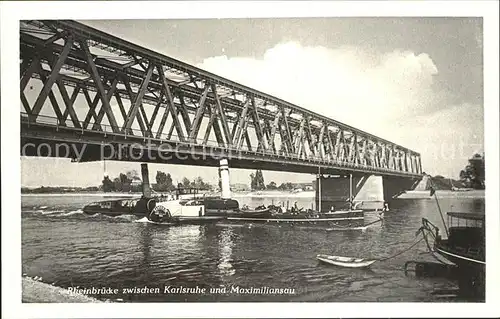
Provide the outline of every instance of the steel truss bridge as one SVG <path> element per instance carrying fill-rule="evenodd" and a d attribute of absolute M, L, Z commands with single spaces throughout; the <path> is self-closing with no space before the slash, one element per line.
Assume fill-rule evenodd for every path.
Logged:
<path fill-rule="evenodd" d="M 115 159 L 218 166 L 217 158 L 230 158 L 230 167 L 253 168 L 312 173 L 354 173 L 420 179 L 422 174 L 420 154 L 411 150 L 303 108 L 134 44 L 74 21 L 51 20 L 47 21 L 20 21 L 20 56 L 21 146 L 26 146 L 24 156 L 40 156 L 41 144 L 57 147 L 57 143 L 71 143 L 75 146 L 67 157 L 75 157 L 80 152 L 84 154 L 77 161 L 102 160 L 101 145 L 140 145 L 156 154 L 171 153 L 188 155 L 180 159 L 175 156 L 168 160 L 130 157 Z M 48 149 L 45 156 L 54 156 L 54 150 Z M 169 145 L 165 151 L 160 145 Z"/>

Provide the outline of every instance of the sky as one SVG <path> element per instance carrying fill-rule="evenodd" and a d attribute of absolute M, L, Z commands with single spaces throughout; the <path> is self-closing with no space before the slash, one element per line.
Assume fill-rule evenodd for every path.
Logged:
<path fill-rule="evenodd" d="M 483 71 L 482 18 L 430 18 L 318 18 L 165 20 L 94 20 L 81 22 L 111 34 L 275 96 L 414 150 L 421 154 L 423 171 L 456 178 L 473 154 L 484 152 Z M 22 158 L 22 186 L 54 185 L 87 186 L 100 184 L 104 171 L 113 176 L 128 170 L 140 170 L 139 163 L 111 162 L 73 163 L 66 159 Z M 168 171 L 176 182 L 185 176 L 192 178 L 199 176 L 215 184 L 218 177 L 216 168 L 150 164 L 150 180 L 154 180 L 156 170 Z M 264 171 L 265 182 L 310 181 L 315 177 L 311 175 Z M 231 183 L 248 183 L 251 171 L 231 170 Z"/>

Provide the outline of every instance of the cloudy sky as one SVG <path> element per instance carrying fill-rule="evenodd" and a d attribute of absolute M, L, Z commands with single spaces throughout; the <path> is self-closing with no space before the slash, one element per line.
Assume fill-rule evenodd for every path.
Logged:
<path fill-rule="evenodd" d="M 93 27 L 273 95 L 394 142 L 421 153 L 423 169 L 428 173 L 456 177 L 472 154 L 483 151 L 484 130 L 483 101 L 482 20 L 478 18 L 289 18 L 281 19 L 146 20 L 80 21 Z M 103 163 L 75 164 L 63 159 L 22 158 L 22 186 L 54 185 L 98 185 L 104 171 Z M 150 173 L 153 181 L 157 169 L 170 172 L 175 180 L 185 176 L 192 178 L 199 175 L 212 182 L 217 181 L 217 169 L 194 169 L 188 167 L 167 165 L 150 165 Z M 308 181 L 314 179 L 311 175 L 264 172 L 266 182 L 273 180 L 279 183 L 291 180 Z M 130 169 L 140 170 L 138 163 L 106 162 L 106 170 L 113 176 Z M 232 170 L 231 181 L 249 183 L 249 171 Z"/>

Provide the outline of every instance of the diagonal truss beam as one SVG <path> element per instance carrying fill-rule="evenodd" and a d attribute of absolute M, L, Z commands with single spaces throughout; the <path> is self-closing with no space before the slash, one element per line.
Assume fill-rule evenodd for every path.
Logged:
<path fill-rule="evenodd" d="M 227 147 L 231 147 L 232 145 L 233 137 L 229 130 L 228 121 L 225 115 L 225 112 L 217 92 L 215 84 L 212 84 L 212 91 L 214 95 L 215 99 L 215 107 L 216 105 L 218 115 L 220 118 L 222 129 L 224 133 L 225 141 Z"/>
<path fill-rule="evenodd" d="M 135 135 L 131 127 L 132 124 L 135 119 L 136 118 L 143 136 L 147 136 L 146 131 L 146 127 L 142 118 L 142 114 L 136 111 L 134 116 L 132 118 L 132 112 L 135 102 L 137 102 L 141 92 L 134 93 L 129 80 L 125 77 L 121 77 L 117 76 L 117 80 L 121 79 L 126 89 L 128 95 L 128 99 L 132 102 L 128 112 L 124 118 L 124 123 L 122 127 L 122 132 L 127 132 L 127 134 Z M 126 128 L 127 122 L 131 122 L 130 127 Z M 144 96 L 144 91 L 141 98 L 141 101 Z M 139 105 L 142 107 L 142 100 Z"/>
<path fill-rule="evenodd" d="M 168 105 L 163 117 L 160 125 L 161 129 L 158 131 L 162 131 L 168 114 L 169 112 L 171 114 L 173 121 L 175 127 L 177 132 L 177 135 L 181 141 L 185 141 L 185 137 L 180 124 L 177 112 L 174 110 L 175 106 L 174 99 L 166 79 L 165 75 L 161 66 L 157 65 L 156 67 L 163 85 L 162 89 L 164 94 L 167 98 Z M 190 129 L 187 126 L 186 129 Z M 184 119 L 185 123 L 187 121 Z"/>
<path fill-rule="evenodd" d="M 79 39 L 80 47 L 85 55 L 91 76 L 98 89 L 98 94 L 102 102 L 102 107 L 107 117 L 113 132 L 119 132 L 118 126 L 109 102 L 109 100 L 106 96 L 105 90 L 96 66 L 94 62 L 94 58 L 90 52 L 86 39 Z"/>
<path fill-rule="evenodd" d="M 56 62 L 52 68 L 51 72 L 35 102 L 35 103 L 31 111 L 31 115 L 33 120 L 37 120 L 36 119 L 45 101 L 49 94 L 53 97 L 52 88 L 53 84 L 54 84 L 59 76 L 59 72 L 65 61 L 72 47 L 73 43 L 73 37 L 68 37 L 65 42 L 63 50 Z M 61 116 L 62 119 L 62 113 Z"/>
<path fill-rule="evenodd" d="M 93 130 L 102 130 L 101 125 L 102 120 L 104 117 L 105 113 L 107 113 L 105 105 L 108 105 L 110 109 L 110 101 L 116 89 L 118 82 L 117 76 L 112 82 L 111 86 L 108 91 L 104 91 L 104 86 L 103 89 L 103 93 L 99 92 L 96 94 L 93 105 L 90 107 L 94 107 L 89 112 L 84 122 L 85 128 L 89 123 L 91 117 L 90 114 L 93 111 L 95 115 L 96 108 L 100 99 L 101 103 L 101 107 L 93 124 Z M 110 123 L 112 127 L 112 130 L 118 132 L 118 127 L 114 115 L 113 116 L 114 124 Z"/>
<path fill-rule="evenodd" d="M 147 70 L 146 76 L 143 81 L 140 87 L 138 92 L 135 96 L 133 103 L 127 115 L 127 120 L 124 124 L 122 131 L 130 130 L 133 122 L 138 115 L 139 107 L 143 106 L 142 105 L 142 99 L 146 91 L 153 72 L 153 64 L 149 62 L 149 66 Z M 141 127 L 141 130 L 145 136 L 145 128 L 143 123 Z M 131 99 L 133 98 L 131 95 Z"/>
<path fill-rule="evenodd" d="M 74 127 L 81 128 L 81 125 L 78 119 L 78 117 L 73 107 L 73 105 L 76 99 L 78 93 L 80 89 L 79 87 L 75 88 L 71 98 L 69 96 L 67 92 L 66 88 L 60 79 L 58 79 L 56 83 L 57 83 L 58 88 L 63 99 L 64 103 L 66 107 L 64 114 L 62 116 L 62 123 L 66 123 L 67 116 L 69 115 L 72 121 Z"/>
<path fill-rule="evenodd" d="M 198 107 L 193 120 L 190 132 L 189 133 L 189 140 L 192 142 L 196 143 L 197 139 L 197 137 L 201 124 L 202 118 L 205 112 L 205 103 L 208 93 L 209 89 L 209 85 L 206 85 L 204 89 L 203 93 L 198 104 Z"/>
<path fill-rule="evenodd" d="M 247 114 L 249 109 L 250 103 L 251 102 L 247 99 L 244 106 L 243 110 L 241 113 L 239 121 L 237 122 L 233 128 L 234 131 L 232 135 L 233 135 L 233 144 L 238 146 L 239 147 L 241 144 L 243 133 L 244 132 L 246 132 Z"/>

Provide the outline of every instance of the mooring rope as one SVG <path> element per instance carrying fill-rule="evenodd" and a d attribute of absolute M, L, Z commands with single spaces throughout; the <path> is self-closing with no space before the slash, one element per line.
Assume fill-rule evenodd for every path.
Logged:
<path fill-rule="evenodd" d="M 414 243 L 410 246 L 404 250 L 395 254 L 391 256 L 379 259 L 375 259 L 378 261 L 383 261 L 391 259 L 400 255 L 410 250 L 411 249 L 423 240 L 425 239 L 423 238 L 421 238 L 421 239 Z"/>
<path fill-rule="evenodd" d="M 349 224 L 349 226 L 344 226 L 337 224 L 339 223 L 328 222 L 328 224 L 332 227 L 336 227 L 342 229 L 347 229 L 352 228 L 352 224 Z M 379 222 L 383 222 L 385 220 L 381 217 L 378 217 L 378 219 L 367 224 L 363 224 L 363 226 L 358 226 L 361 227 L 367 227 L 371 225 Z"/>
<path fill-rule="evenodd" d="M 383 222 L 383 218 L 379 218 L 379 219 L 369 223 L 363 226 L 363 227 L 367 227 L 368 226 L 379 222 Z"/>
<path fill-rule="evenodd" d="M 424 227 L 419 230 L 422 234 L 424 240 L 425 239 L 426 244 L 428 251 L 432 257 L 440 263 L 443 264 L 447 264 L 434 255 L 434 251 L 431 246 L 428 239 L 428 233 L 424 231 L 427 230 L 428 230 L 434 239 L 435 241 L 436 239 L 436 238 L 433 232 L 426 227 Z"/>

